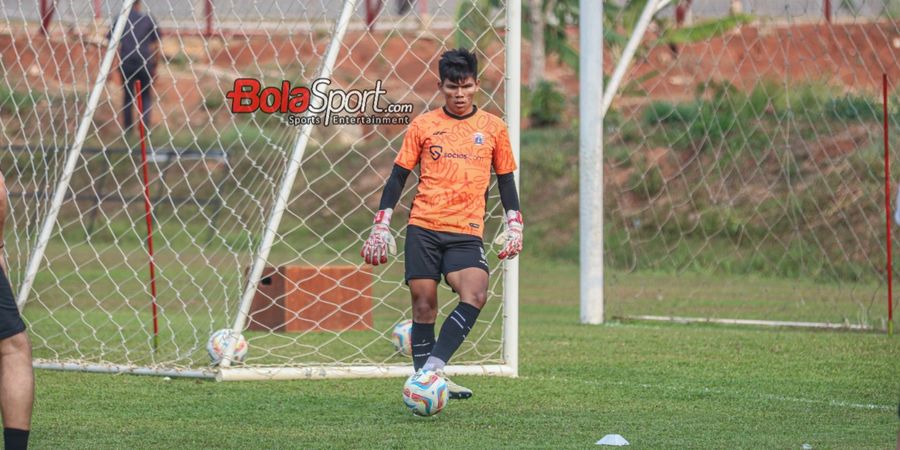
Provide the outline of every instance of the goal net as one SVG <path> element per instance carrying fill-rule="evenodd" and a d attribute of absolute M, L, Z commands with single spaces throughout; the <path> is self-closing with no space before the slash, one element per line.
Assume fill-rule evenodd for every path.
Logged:
<path fill-rule="evenodd" d="M 623 80 L 604 122 L 606 311 L 608 316 L 674 320 L 720 320 L 725 322 L 886 329 L 888 312 L 884 141 L 882 79 L 887 74 L 892 176 L 891 209 L 896 195 L 897 144 L 900 29 L 897 2 L 834 2 L 829 12 L 820 1 L 721 2 L 628 2 L 605 4 L 607 70 L 618 63 L 646 3 L 665 5 L 654 17 Z"/>
<path fill-rule="evenodd" d="M 365 1 L 277 1 L 251 2 L 165 0 L 141 5 L 156 21 L 162 33 L 146 128 L 146 157 L 142 156 L 139 129 L 123 130 L 123 84 L 116 56 L 124 27 L 112 27 L 131 10 L 131 2 L 50 2 L 55 9 L 41 11 L 37 1 L 4 2 L 0 7 L 0 162 L 10 194 L 11 213 L 5 230 L 10 272 L 31 335 L 37 367 L 218 377 L 222 379 L 400 375 L 413 372 L 408 357 L 395 352 L 390 336 L 395 325 L 411 317 L 409 294 L 403 280 L 404 229 L 416 181 L 410 181 L 394 215 L 393 228 L 401 252 L 385 266 L 364 266 L 359 254 L 406 127 L 404 123 L 303 126 L 291 121 L 304 114 L 255 112 L 235 114 L 226 95 L 240 78 L 258 80 L 261 87 L 310 86 L 317 78 L 329 78 L 331 90 L 383 89 L 382 103 L 414 105 L 410 118 L 443 105 L 436 91 L 438 58 L 443 51 L 465 45 L 478 53 L 481 88 L 475 104 L 504 118 L 518 91 L 518 75 L 507 78 L 508 42 L 519 26 L 508 28 L 506 2 L 456 1 L 385 2 L 369 27 Z M 486 246 L 491 268 L 489 300 L 467 340 L 454 357 L 448 372 L 516 375 L 516 264 L 499 264 L 494 247 Z M 250 345 L 245 361 L 212 367 L 205 347 L 210 334 L 225 327 L 241 331 Z M 500 227 L 502 208 L 492 185 L 484 240 L 489 243 Z M 455 294 L 442 285 L 440 320 L 453 309 Z M 154 250 L 151 261 L 148 246 L 148 204 Z M 155 273 L 155 299 L 151 286 L 151 262 Z"/>

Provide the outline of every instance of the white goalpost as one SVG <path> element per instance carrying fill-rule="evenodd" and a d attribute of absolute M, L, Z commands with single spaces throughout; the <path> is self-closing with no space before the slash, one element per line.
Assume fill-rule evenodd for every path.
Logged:
<path fill-rule="evenodd" d="M 371 30 L 363 21 L 359 1 L 313 1 L 249 6 L 239 2 L 216 2 L 217 20 L 227 26 L 209 33 L 181 0 L 142 5 L 163 28 L 159 60 L 151 88 L 153 104 L 146 139 L 150 177 L 148 188 L 156 253 L 148 256 L 145 240 L 139 140 L 122 129 L 122 87 L 114 63 L 132 1 L 126 0 L 113 18 L 97 22 L 89 4 L 63 8 L 44 34 L 36 34 L 36 6 L 21 2 L 0 9 L 0 138 L 0 162 L 12 197 L 7 239 L 12 282 L 19 287 L 18 301 L 33 340 L 36 368 L 211 378 L 230 380 L 407 376 L 413 367 L 390 343 L 393 326 L 410 317 L 409 293 L 402 281 L 402 253 L 378 268 L 364 266 L 358 253 L 405 129 L 405 124 L 316 126 L 282 113 L 232 113 L 226 95 L 240 79 L 257 79 L 262 86 L 307 86 L 317 79 L 331 79 L 330 89 L 361 90 L 384 85 L 384 103 L 413 105 L 412 117 L 440 106 L 435 90 L 439 54 L 458 45 L 473 48 L 478 55 L 482 90 L 476 98 L 478 106 L 506 118 L 515 156 L 519 157 L 520 0 L 505 1 L 500 8 L 473 2 L 434 1 L 396 17 L 387 7 L 375 18 L 385 22 Z M 477 324 L 446 370 L 447 374 L 518 376 L 518 261 L 500 262 L 488 244 L 491 273 L 488 302 Z M 206 354 L 207 338 L 222 327 L 244 334 L 250 350 L 243 362 L 233 361 L 234 348 L 226 348 L 222 364 L 213 367 Z M 502 210 L 495 186 L 491 186 L 485 243 L 501 231 Z M 150 257 L 157 268 L 159 326 L 149 320 L 151 301 L 145 267 Z M 409 183 L 395 214 L 395 224 L 404 224 L 416 183 Z M 441 287 L 441 317 L 450 311 L 453 293 Z M 430 30 L 406 25 L 421 22 L 420 14 L 429 17 Z M 402 244 L 404 230 L 393 230 Z"/>
<path fill-rule="evenodd" d="M 579 111 L 580 115 L 579 140 L 579 178 L 580 294 L 580 319 L 583 324 L 598 324 L 604 322 L 603 237 L 603 114 L 601 107 L 603 99 L 603 2 L 581 0 L 580 7 L 580 83 Z"/>

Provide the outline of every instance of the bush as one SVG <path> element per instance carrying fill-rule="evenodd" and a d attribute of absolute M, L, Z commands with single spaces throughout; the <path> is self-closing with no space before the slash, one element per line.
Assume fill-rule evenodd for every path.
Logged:
<path fill-rule="evenodd" d="M 836 119 L 855 120 L 879 120 L 881 116 L 881 104 L 861 96 L 847 95 L 847 96 L 831 99 L 825 104 L 825 111 L 831 117 Z"/>
<path fill-rule="evenodd" d="M 1 110 L 14 114 L 21 112 L 25 112 L 33 108 L 37 102 L 36 96 L 30 92 L 21 92 L 11 89 L 5 85 L 0 85 L 0 110 Z"/>
<path fill-rule="evenodd" d="M 556 89 L 554 85 L 547 81 L 541 81 L 533 92 L 526 90 L 523 99 L 523 103 L 527 105 L 526 115 L 530 120 L 532 126 L 537 127 L 547 127 L 556 125 L 560 123 L 566 106 L 566 99 L 564 95 Z"/>
<path fill-rule="evenodd" d="M 629 177 L 629 190 L 643 199 L 652 199 L 656 197 L 661 193 L 665 186 L 665 182 L 659 167 L 648 163 L 644 158 L 640 158 L 633 166 L 633 171 Z"/>
<path fill-rule="evenodd" d="M 674 124 L 687 124 L 695 121 L 699 113 L 699 107 L 695 102 L 687 103 L 681 103 L 674 105 L 665 101 L 655 101 L 646 108 L 644 115 L 644 122 L 651 124 L 657 123 Z"/>

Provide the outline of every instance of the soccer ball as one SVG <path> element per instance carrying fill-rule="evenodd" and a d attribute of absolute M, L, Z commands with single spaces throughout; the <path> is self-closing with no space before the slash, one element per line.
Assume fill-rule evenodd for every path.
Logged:
<path fill-rule="evenodd" d="M 412 356 L 411 338 L 412 320 L 405 320 L 395 326 L 392 332 L 391 340 L 396 351 L 403 355 L 408 356 Z"/>
<path fill-rule="evenodd" d="M 403 400 L 407 407 L 415 414 L 421 416 L 431 416 L 440 412 L 448 402 L 449 394 L 445 380 L 432 371 L 420 370 L 407 379 L 403 388 Z"/>
<path fill-rule="evenodd" d="M 220 329 L 212 334 L 207 344 L 207 351 L 213 365 L 218 365 L 223 358 L 227 347 L 231 340 L 235 339 L 235 332 L 231 329 Z M 241 333 L 237 333 L 236 336 L 237 341 L 235 346 L 232 362 L 242 362 L 248 353 L 248 343 Z"/>

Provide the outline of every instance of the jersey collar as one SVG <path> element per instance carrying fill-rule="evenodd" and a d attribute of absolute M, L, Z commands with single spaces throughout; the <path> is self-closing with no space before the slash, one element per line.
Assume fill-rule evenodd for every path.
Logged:
<path fill-rule="evenodd" d="M 478 111 L 477 105 L 473 105 L 473 108 L 471 112 L 465 115 L 458 115 L 451 113 L 444 105 L 442 108 L 443 111 L 448 117 L 459 120 L 463 120 L 468 118 L 474 116 Z"/>

